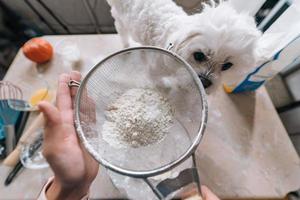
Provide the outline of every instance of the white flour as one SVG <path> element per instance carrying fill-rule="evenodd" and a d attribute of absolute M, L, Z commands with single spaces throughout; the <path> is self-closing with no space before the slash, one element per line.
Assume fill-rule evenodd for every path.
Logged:
<path fill-rule="evenodd" d="M 171 107 L 166 98 L 165 98 L 157 92 L 151 89 L 130 89 L 122 95 L 113 103 L 109 105 L 105 114 L 106 119 L 103 125 L 102 134 L 104 140 L 112 146 L 116 148 L 136 147 L 145 146 L 161 141 L 165 136 L 167 134 L 173 120 L 173 113 Z"/>

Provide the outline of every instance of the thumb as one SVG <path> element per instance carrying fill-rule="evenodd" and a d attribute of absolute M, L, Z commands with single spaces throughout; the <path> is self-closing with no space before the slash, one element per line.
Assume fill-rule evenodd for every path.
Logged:
<path fill-rule="evenodd" d="M 60 123 L 60 113 L 56 107 L 50 103 L 46 101 L 41 101 L 38 105 L 39 110 L 42 112 L 45 118 L 47 125 L 55 125 L 59 123 Z"/>

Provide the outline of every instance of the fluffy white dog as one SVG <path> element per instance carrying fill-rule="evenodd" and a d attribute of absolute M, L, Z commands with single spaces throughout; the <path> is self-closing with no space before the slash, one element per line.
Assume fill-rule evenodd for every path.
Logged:
<path fill-rule="evenodd" d="M 257 50 L 260 42 L 261 32 L 257 29 L 253 18 L 245 13 L 239 13 L 230 6 L 229 2 L 222 2 L 218 5 L 211 3 L 211 5 L 204 4 L 204 8 L 200 14 L 188 15 L 178 6 L 171 0 L 153 0 L 149 1 L 135 0 L 107 0 L 112 8 L 112 15 L 115 19 L 115 25 L 125 47 L 129 45 L 129 37 L 143 45 L 147 45 L 158 46 L 166 48 L 170 42 L 174 45 L 173 51 L 177 53 L 190 63 L 197 73 L 203 84 L 206 88 L 212 85 L 219 85 L 215 83 L 220 74 L 228 70 L 229 74 L 247 70 L 255 65 L 262 57 L 257 55 Z"/>

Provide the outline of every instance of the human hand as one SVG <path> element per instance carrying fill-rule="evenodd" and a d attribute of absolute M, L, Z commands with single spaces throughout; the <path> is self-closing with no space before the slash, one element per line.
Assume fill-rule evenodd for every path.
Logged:
<path fill-rule="evenodd" d="M 219 200 L 219 199 L 210 189 L 203 185 L 201 186 L 202 198 L 204 200 Z"/>
<path fill-rule="evenodd" d="M 88 153 L 79 140 L 76 133 L 74 125 L 72 100 L 76 93 L 76 88 L 69 88 L 68 83 L 70 79 L 77 81 L 80 81 L 81 76 L 79 72 L 74 71 L 69 74 L 62 74 L 59 79 L 56 101 L 56 107 L 47 102 L 40 102 L 38 106 L 41 111 L 44 114 L 46 121 L 43 146 L 43 154 L 54 173 L 54 178 L 53 182 L 47 190 L 46 195 L 49 200 L 56 199 L 79 199 L 88 193 L 89 188 L 98 173 L 99 165 Z"/>
<path fill-rule="evenodd" d="M 197 188 L 195 188 L 195 187 L 189 190 L 184 193 L 183 194 L 183 200 L 220 200 L 210 189 L 203 185 L 201 187 L 201 196 L 199 193 Z"/>

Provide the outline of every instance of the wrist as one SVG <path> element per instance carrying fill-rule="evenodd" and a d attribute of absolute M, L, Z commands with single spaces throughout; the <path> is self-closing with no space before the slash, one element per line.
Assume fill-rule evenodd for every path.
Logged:
<path fill-rule="evenodd" d="M 86 196 L 88 194 L 90 185 L 85 184 L 75 185 L 67 185 L 61 184 L 61 182 L 55 178 L 54 178 L 52 183 L 49 187 L 46 192 L 46 196 L 48 200 L 56 200 L 60 199 L 69 200 L 79 200 Z"/>

